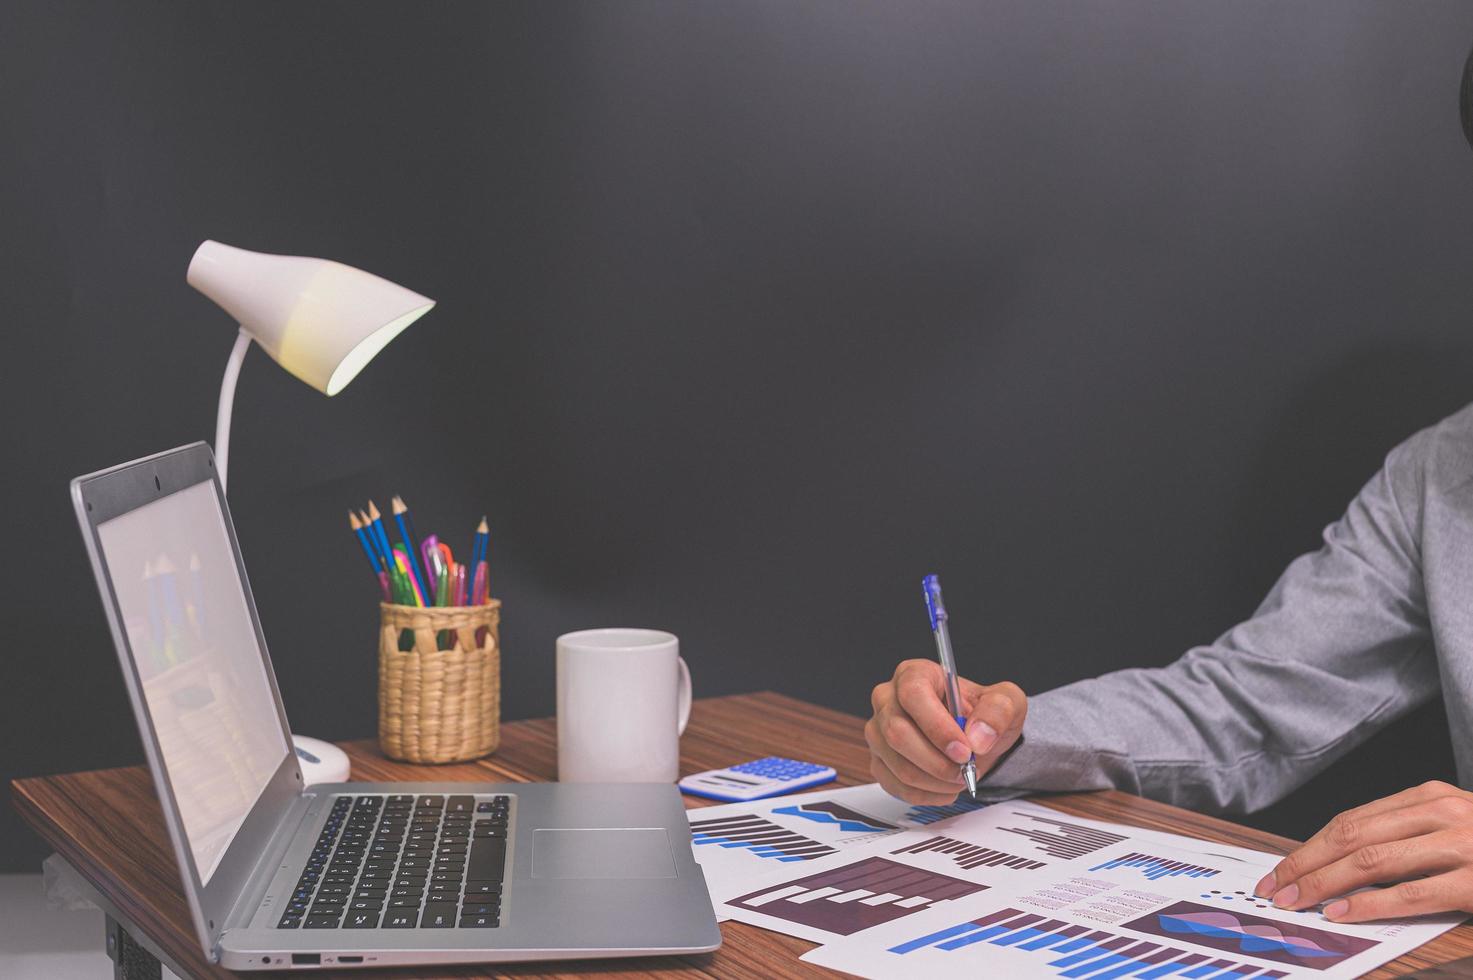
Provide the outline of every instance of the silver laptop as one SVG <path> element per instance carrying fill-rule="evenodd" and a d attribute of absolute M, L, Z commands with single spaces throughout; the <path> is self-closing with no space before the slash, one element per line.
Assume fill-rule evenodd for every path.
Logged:
<path fill-rule="evenodd" d="M 199 938 L 207 958 L 234 970 L 430 964 L 708 952 L 721 941 L 700 867 L 693 860 L 684 808 L 674 786 L 441 783 L 357 783 L 305 786 L 211 451 L 200 442 L 73 480 L 71 490 Z"/>

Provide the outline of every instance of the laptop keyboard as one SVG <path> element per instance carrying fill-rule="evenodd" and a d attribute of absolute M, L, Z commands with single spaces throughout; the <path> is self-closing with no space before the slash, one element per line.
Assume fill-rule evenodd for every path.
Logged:
<path fill-rule="evenodd" d="M 278 926 L 283 929 L 462 928 L 499 927 L 509 819 L 508 796 L 434 795 L 338 796 Z"/>

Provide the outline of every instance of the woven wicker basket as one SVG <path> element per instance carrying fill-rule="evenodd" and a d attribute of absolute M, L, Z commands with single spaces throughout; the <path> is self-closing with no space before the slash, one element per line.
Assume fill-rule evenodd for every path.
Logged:
<path fill-rule="evenodd" d="M 499 744 L 500 674 L 499 635 L 500 601 L 493 599 L 486 606 L 418 608 L 382 602 L 379 653 L 379 734 L 382 750 L 391 758 L 418 763 L 448 763 L 478 758 L 493 752 Z M 455 630 L 455 642 L 450 649 L 437 650 L 437 634 Z M 407 630 L 413 634 L 413 650 L 401 651 L 401 639 Z M 486 627 L 480 644 L 475 641 L 480 627 Z"/>

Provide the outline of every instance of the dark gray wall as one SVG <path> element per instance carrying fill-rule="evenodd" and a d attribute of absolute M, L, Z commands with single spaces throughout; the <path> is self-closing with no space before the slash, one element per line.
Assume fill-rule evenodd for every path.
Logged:
<path fill-rule="evenodd" d="M 328 401 L 252 353 L 237 398 L 231 501 L 290 715 L 299 731 L 341 739 L 375 732 L 375 600 L 343 510 L 401 492 L 417 507 L 420 528 L 465 537 L 483 510 L 494 526 L 495 592 L 506 600 L 506 716 L 551 713 L 553 637 L 576 626 L 646 623 L 679 632 L 701 695 L 772 688 L 858 713 L 897 659 L 931 653 L 917 582 L 927 570 L 944 574 L 963 664 L 977 678 L 1011 677 L 1034 691 L 1115 667 L 1164 663 L 1249 613 L 1289 558 L 1312 546 L 1393 444 L 1473 398 L 1473 160 L 1456 125 L 1456 79 L 1473 34 L 1469 3 L 991 0 L 971 3 L 56 3 L 0 4 L 0 410 L 4 435 L 0 777 L 134 763 L 142 757 L 64 490 L 70 476 L 208 435 L 233 324 L 182 279 L 193 248 L 207 236 L 250 248 L 335 257 L 398 280 L 441 301 L 339 397 Z M 1305 834 L 1337 807 L 1445 765 L 1445 727 L 1426 713 L 1356 758 L 1357 780 L 1331 779 L 1268 814 L 1269 825 Z M 42 847 L 0 816 L 0 867 L 33 867 Z"/>

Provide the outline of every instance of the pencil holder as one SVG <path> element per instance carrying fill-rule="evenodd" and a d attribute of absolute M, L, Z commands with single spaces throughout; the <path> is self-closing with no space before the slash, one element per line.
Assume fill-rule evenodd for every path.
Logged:
<path fill-rule="evenodd" d="M 379 736 L 382 749 L 390 758 L 417 763 L 446 763 L 475 759 L 491 753 L 499 746 L 500 675 L 499 632 L 500 602 L 492 598 L 487 605 L 460 607 L 417 607 L 382 603 L 379 649 Z"/>

